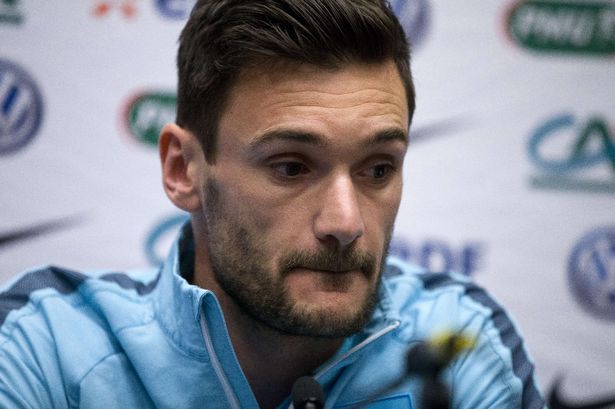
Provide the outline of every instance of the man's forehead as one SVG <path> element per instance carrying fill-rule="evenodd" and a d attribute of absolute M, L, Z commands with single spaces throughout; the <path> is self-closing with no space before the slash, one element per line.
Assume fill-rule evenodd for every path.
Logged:
<path fill-rule="evenodd" d="M 310 84 L 314 89 L 323 84 L 322 80 L 328 77 L 339 77 L 339 73 L 344 73 L 345 81 L 334 81 L 338 92 L 349 92 L 356 88 L 361 88 L 367 80 L 374 86 L 394 88 L 405 89 L 399 72 L 393 60 L 387 60 L 383 62 L 372 63 L 350 62 L 334 67 L 330 67 L 304 63 L 283 59 L 274 59 L 270 60 L 264 60 L 257 64 L 251 64 L 241 70 L 231 90 L 245 86 L 264 90 L 274 88 L 291 90 L 295 87 L 300 87 Z"/>
<path fill-rule="evenodd" d="M 393 61 L 369 64 L 361 63 L 349 63 L 337 68 L 325 68 L 313 65 L 286 61 L 275 61 L 270 63 L 250 66 L 241 72 L 230 91 L 224 113 L 247 114 L 249 110 L 272 114 L 275 110 L 285 110 L 288 114 L 294 109 L 308 108 L 329 110 L 334 109 L 349 110 L 355 107 L 362 108 L 366 115 L 381 115 L 384 110 L 397 116 L 404 123 L 399 125 L 407 128 L 408 120 L 408 103 L 404 86 L 398 71 Z"/>

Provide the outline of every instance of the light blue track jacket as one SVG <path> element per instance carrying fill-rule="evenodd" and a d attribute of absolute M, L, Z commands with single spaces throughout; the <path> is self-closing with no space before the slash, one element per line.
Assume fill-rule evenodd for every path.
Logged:
<path fill-rule="evenodd" d="M 55 267 L 48 267 L 25 273 L 6 286 L 0 296 L 0 408 L 259 408 L 235 355 L 218 301 L 212 292 L 190 284 L 185 278 L 192 275 L 194 256 L 192 234 L 187 224 L 164 265 L 159 271 L 87 275 Z M 462 330 L 479 336 L 477 346 L 457 359 L 444 375 L 452 391 L 453 408 L 466 409 L 499 408 L 544 408 L 544 401 L 536 386 L 532 365 L 518 332 L 505 312 L 480 288 L 467 279 L 458 275 L 426 273 L 395 259 L 389 259 L 379 305 L 370 323 L 362 331 L 347 339 L 337 354 L 313 373 L 326 392 L 326 408 L 349 408 L 369 401 L 369 408 L 419 408 L 421 381 L 409 377 L 396 388 L 374 398 L 380 391 L 404 377 L 406 351 L 418 342 L 446 330 Z M 290 407 L 289 397 L 279 408 Z"/>

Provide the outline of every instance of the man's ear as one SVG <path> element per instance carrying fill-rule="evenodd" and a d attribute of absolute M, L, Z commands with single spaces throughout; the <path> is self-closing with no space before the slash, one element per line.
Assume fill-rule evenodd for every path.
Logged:
<path fill-rule="evenodd" d="M 175 124 L 168 124 L 163 127 L 159 139 L 159 153 L 160 157 L 164 190 L 171 201 L 178 207 L 188 212 L 193 212 L 201 208 L 200 190 L 203 176 L 206 170 L 204 156 L 199 142 L 192 133 Z"/>

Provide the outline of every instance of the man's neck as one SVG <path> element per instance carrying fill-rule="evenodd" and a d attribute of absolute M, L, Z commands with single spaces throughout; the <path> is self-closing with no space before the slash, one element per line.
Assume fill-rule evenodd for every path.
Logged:
<path fill-rule="evenodd" d="M 213 291 L 220 303 L 225 319 L 231 341 L 241 367 L 261 408 L 275 408 L 290 394 L 293 384 L 299 377 L 311 374 L 318 367 L 332 357 L 342 344 L 343 339 L 314 338 L 284 334 L 257 321 L 243 312 L 229 295 L 223 291 L 208 270 L 197 247 L 194 276 L 194 284 Z"/>
<path fill-rule="evenodd" d="M 224 311 L 227 322 L 230 337 L 240 364 L 249 382 L 253 392 L 261 408 L 275 408 L 290 394 L 293 384 L 299 377 L 312 374 L 314 370 L 320 366 L 335 354 L 343 340 L 322 339 L 288 335 L 269 328 L 240 313 L 240 318 L 233 312 L 228 311 L 238 307 L 234 306 Z"/>

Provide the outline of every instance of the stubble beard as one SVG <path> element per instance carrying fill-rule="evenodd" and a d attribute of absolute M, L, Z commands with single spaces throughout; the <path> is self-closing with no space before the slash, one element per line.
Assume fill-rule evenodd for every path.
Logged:
<path fill-rule="evenodd" d="M 272 271 L 266 267 L 271 263 L 258 244 L 259 238 L 251 228 L 241 223 L 241 214 L 234 218 L 228 214 L 220 188 L 214 178 L 209 178 L 205 186 L 206 200 L 204 211 L 208 250 L 213 274 L 219 286 L 236 304 L 243 313 L 255 321 L 279 332 L 291 335 L 324 338 L 340 338 L 349 336 L 361 330 L 370 320 L 379 301 L 379 288 L 390 239 L 390 230 L 387 235 L 378 269 L 376 256 L 360 251 L 351 246 L 342 250 L 335 248 L 325 248 L 317 252 L 305 251 L 291 251 L 278 262 L 277 271 Z M 305 268 L 313 270 L 340 271 L 359 270 L 371 284 L 359 307 L 351 311 L 330 311 L 315 307 L 302 307 L 291 298 L 284 278 L 295 268 Z M 344 287 L 344 280 L 332 273 L 327 280 L 332 286 Z"/>

